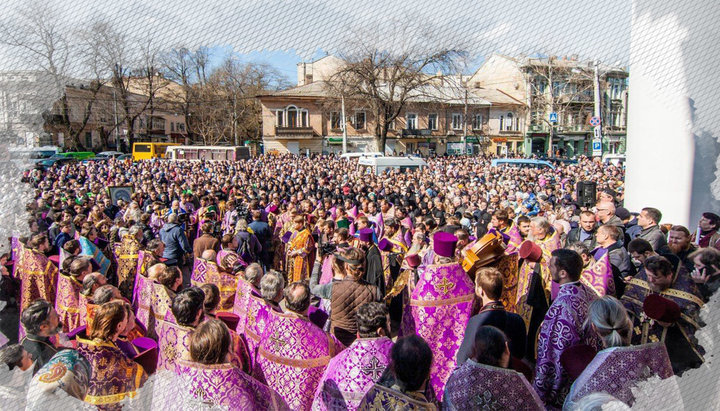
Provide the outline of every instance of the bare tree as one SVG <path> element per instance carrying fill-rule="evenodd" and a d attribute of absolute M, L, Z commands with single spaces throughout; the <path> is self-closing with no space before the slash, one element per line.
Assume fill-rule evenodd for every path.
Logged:
<path fill-rule="evenodd" d="M 17 54 L 31 67 L 48 75 L 51 80 L 50 90 L 45 90 L 52 97 L 47 101 L 48 109 L 44 116 L 47 124 L 53 129 L 63 133 L 66 137 L 65 145 L 72 149 L 84 149 L 80 136 L 90 120 L 92 109 L 102 84 L 92 64 L 80 66 L 90 68 L 86 71 L 82 69 L 72 73 L 86 78 L 83 85 L 83 100 L 81 105 L 75 104 L 68 95 L 66 87 L 72 81 L 70 77 L 70 62 L 76 60 L 92 63 L 93 55 L 79 47 L 71 32 L 65 29 L 49 4 L 42 2 L 33 2 L 19 9 L 0 25 L 0 42 L 21 51 Z M 79 112 L 73 113 L 73 109 Z"/>
<path fill-rule="evenodd" d="M 427 93 L 428 89 L 435 86 L 442 77 L 442 72 L 453 72 L 456 60 L 464 56 L 465 52 L 459 49 L 428 45 L 432 43 L 427 35 L 411 39 L 412 35 L 400 31 L 382 39 L 373 40 L 365 35 L 356 37 L 339 56 L 345 63 L 326 83 L 328 91 L 336 98 L 345 97 L 346 102 L 357 107 L 369 108 L 374 117 L 374 134 L 379 151 L 384 151 L 388 131 L 405 106 L 413 100 Z"/>
<path fill-rule="evenodd" d="M 548 156 L 553 157 L 553 146 L 556 126 L 571 127 L 583 126 L 592 115 L 593 101 L 593 68 L 589 66 L 585 67 L 580 63 L 573 60 L 558 60 L 555 56 L 542 59 L 529 58 L 524 63 L 525 75 L 530 77 L 531 112 L 537 112 L 539 116 L 531 119 L 531 124 L 541 121 L 548 125 L 549 131 Z M 553 125 L 546 116 L 544 111 L 557 113 L 558 123 Z"/>

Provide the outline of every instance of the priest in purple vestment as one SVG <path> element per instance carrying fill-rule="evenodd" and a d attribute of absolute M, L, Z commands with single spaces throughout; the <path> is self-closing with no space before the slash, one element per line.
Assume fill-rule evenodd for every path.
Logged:
<path fill-rule="evenodd" d="M 445 387 L 445 393 L 443 403 L 443 410 L 471 410 L 475 409 L 486 410 L 543 410 L 544 406 L 534 389 L 522 374 L 510 369 L 511 354 L 507 338 L 501 330 L 493 326 L 487 325 L 480 327 L 474 335 L 472 353 L 470 357 L 459 367 L 452 374 Z"/>
<path fill-rule="evenodd" d="M 344 347 L 335 337 L 313 324 L 307 316 L 311 296 L 308 284 L 297 282 L 290 284 L 284 293 L 288 312 L 282 313 L 270 310 L 262 339 L 257 349 L 257 357 L 254 374 L 256 378 L 278 392 L 293 410 L 311 410 L 315 390 L 331 358 L 341 351 Z"/>
<path fill-rule="evenodd" d="M 371 388 L 384 372 L 390 360 L 390 351 L 393 344 L 389 337 L 388 310 L 384 303 L 370 302 L 357 307 L 357 339 L 346 349 L 331 360 L 317 388 L 313 405 L 313 410 L 327 410 L 344 409 L 352 411 L 356 410 L 367 391 Z"/>
<path fill-rule="evenodd" d="M 232 342 L 231 332 L 221 320 L 211 319 L 199 325 L 190 339 L 190 354 L 191 360 L 179 360 L 176 366 L 176 373 L 184 378 L 187 384 L 186 391 L 177 393 L 182 397 L 189 391 L 191 397 L 201 405 L 208 405 L 224 407 L 234 410 L 284 410 L 289 409 L 283 399 L 273 390 L 254 379 L 230 361 L 232 356 L 231 350 Z"/>
<path fill-rule="evenodd" d="M 433 352 L 433 362 L 430 377 L 430 382 L 440 402 L 445 383 L 456 366 L 456 355 L 463 338 L 466 326 L 471 315 L 474 292 L 474 285 L 455 257 L 455 250 L 457 239 L 454 235 L 438 231 L 433 238 L 433 260 L 422 273 L 403 314 L 402 325 L 403 336 L 416 333 L 425 339 Z"/>
<path fill-rule="evenodd" d="M 560 285 L 557 297 L 552 303 L 545 316 L 539 334 L 535 380 L 533 385 L 539 396 L 550 409 L 561 408 L 570 387 L 569 375 L 560 362 L 560 357 L 564 350 L 574 345 L 585 344 L 598 350 L 599 342 L 595 333 L 590 329 L 585 327 L 589 304 L 597 297 L 596 293 L 579 281 L 583 267 L 583 260 L 577 252 L 566 249 L 559 249 L 552 252 L 549 267 L 552 280 Z"/>

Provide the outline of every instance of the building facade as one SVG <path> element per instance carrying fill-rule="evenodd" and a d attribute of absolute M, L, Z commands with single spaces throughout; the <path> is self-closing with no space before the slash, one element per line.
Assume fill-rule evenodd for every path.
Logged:
<path fill-rule="evenodd" d="M 513 98 L 524 102 L 527 108 L 524 118 L 525 127 L 521 131 L 524 138 L 524 154 L 548 154 L 570 156 L 592 154 L 593 127 L 589 123 L 598 104 L 602 123 L 602 153 L 624 154 L 626 135 L 627 80 L 628 72 L 622 68 L 578 60 L 576 56 L 567 57 L 515 58 L 496 54 L 489 57 L 483 65 L 471 76 L 470 83 L 476 87 L 494 87 Z M 597 90 L 600 99 L 594 98 Z"/>
<path fill-rule="evenodd" d="M 435 155 L 485 152 L 489 150 L 513 151 L 523 148 L 522 129 L 524 125 L 525 103 L 497 89 L 469 88 L 467 78 L 447 76 L 416 92 L 404 106 L 389 128 L 385 148 L 385 153 Z M 259 96 L 262 108 L 263 140 L 265 152 L 305 154 L 310 153 L 341 153 L 343 146 L 343 126 L 347 132 L 347 152 L 380 151 L 375 138 L 376 118 L 372 110 L 357 102 L 345 101 L 345 119 L 342 118 L 341 101 L 330 93 L 328 85 L 333 72 L 343 65 L 341 60 L 331 55 L 311 63 L 299 63 L 298 68 L 298 85 L 290 89 Z"/>

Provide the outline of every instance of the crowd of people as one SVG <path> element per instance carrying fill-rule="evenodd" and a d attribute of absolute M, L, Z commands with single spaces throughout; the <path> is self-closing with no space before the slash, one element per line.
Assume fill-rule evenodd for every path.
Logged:
<path fill-rule="evenodd" d="M 112 410 L 130 406 L 143 390 L 151 391 L 152 408 L 193 408 L 325 410 L 346 409 L 581 409 L 589 402 L 632 406 L 634 385 L 654 375 L 665 379 L 702 365 L 704 350 L 693 334 L 703 325 L 698 312 L 720 286 L 720 216 L 707 212 L 694 228 L 662 223 L 662 211 L 650 206 L 637 211 L 624 208 L 624 169 L 582 157 L 577 163 L 558 163 L 555 169 L 491 167 L 488 156 L 431 157 L 424 169 L 367 174 L 353 161 L 330 156 L 266 156 L 235 162 L 154 161 L 78 163 L 26 171 L 21 178 L 35 189 L 27 230 L 11 240 L 12 251 L 2 257 L 0 359 L 3 409 L 39 409 L 57 400 L 78 407 Z M 576 195 L 577 182 L 595 181 L 598 193 L 590 202 Z M 132 192 L 129 198 L 117 199 L 118 187 Z"/>

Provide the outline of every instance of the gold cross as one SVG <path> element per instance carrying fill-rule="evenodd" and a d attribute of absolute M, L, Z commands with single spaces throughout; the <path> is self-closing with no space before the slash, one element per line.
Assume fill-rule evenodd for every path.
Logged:
<path fill-rule="evenodd" d="M 283 346 L 287 344 L 287 342 L 281 339 L 280 338 L 280 333 L 279 329 L 275 331 L 275 335 L 270 337 L 270 339 L 274 345 L 276 350 L 278 350 Z"/>
<path fill-rule="evenodd" d="M 442 294 L 447 295 L 451 290 L 455 288 L 455 284 L 449 281 L 448 280 L 447 278 L 443 278 L 441 282 L 439 283 L 434 284 L 435 291 L 442 292 Z"/>

